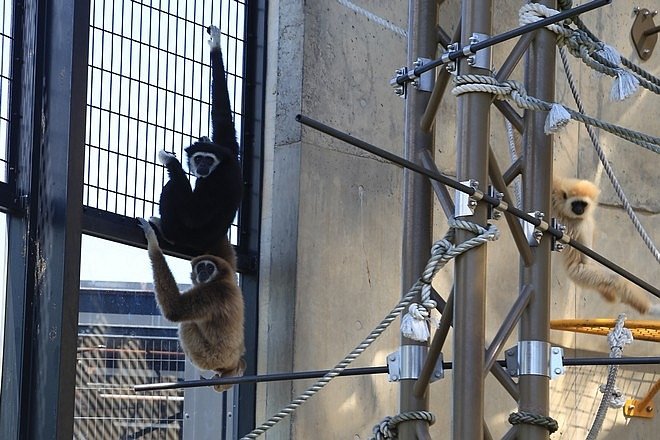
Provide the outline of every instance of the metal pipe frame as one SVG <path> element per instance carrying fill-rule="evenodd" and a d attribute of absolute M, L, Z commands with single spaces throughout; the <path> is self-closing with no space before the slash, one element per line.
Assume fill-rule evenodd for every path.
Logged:
<path fill-rule="evenodd" d="M 579 242 L 573 239 L 567 234 L 558 229 L 551 226 L 546 222 L 528 214 L 524 211 L 508 204 L 496 198 L 483 193 L 435 171 L 427 169 L 422 166 L 338 130 L 308 117 L 301 115 L 297 115 L 296 120 L 301 123 L 387 160 L 401 167 L 412 170 L 425 176 L 471 196 L 490 205 L 495 208 L 511 213 L 518 218 L 527 222 L 591 258 L 657 297 L 660 298 L 660 289 L 643 280 Z"/>
<path fill-rule="evenodd" d="M 432 212 L 433 202 L 431 186 L 429 181 L 416 173 L 409 171 L 403 173 L 403 226 L 401 280 L 403 293 L 416 281 L 426 265 L 432 241 Z M 411 64 L 418 58 L 435 58 L 437 49 L 436 30 L 437 3 L 428 1 L 409 0 L 407 59 Z M 430 93 L 419 90 L 409 90 L 406 97 L 405 110 L 404 157 L 412 161 L 419 161 L 423 151 L 433 152 L 433 135 L 421 130 L 419 122 L 428 103 Z M 400 380 L 399 412 L 403 413 L 411 411 L 429 411 L 429 392 L 420 397 L 413 395 L 414 379 Z M 428 434 L 428 425 L 425 421 L 414 420 L 401 423 L 397 428 L 399 437 L 403 440 L 413 440 L 419 438 L 431 438 Z M 409 345 L 422 345 L 426 347 L 427 343 L 412 340 L 401 336 L 401 347 Z"/>
<path fill-rule="evenodd" d="M 551 194 L 553 166 L 553 138 L 544 133 L 544 127 L 546 112 L 525 111 L 524 116 L 525 129 L 523 133 L 523 207 L 529 211 L 540 211 L 547 214 L 551 212 Z M 538 245 L 534 249 L 535 264 L 528 266 L 521 264 L 520 279 L 521 286 L 533 285 L 535 292 L 528 306 L 522 314 L 519 329 L 519 341 L 533 341 L 550 342 L 551 275 L 551 252 L 552 240 L 545 234 Z M 554 100 L 556 53 L 555 35 L 551 31 L 543 30 L 537 34 L 527 54 L 525 73 L 525 86 L 530 94 L 542 100 Z M 545 416 L 549 416 L 549 376 L 524 374 L 519 376 L 518 383 L 520 394 L 518 405 L 520 411 Z M 549 432 L 545 427 L 522 423 L 518 428 L 518 437 L 528 440 L 545 440 L 549 438 Z M 555 0 L 541 0 L 540 4 L 550 7 L 555 7 Z"/>
<path fill-rule="evenodd" d="M 484 440 L 484 428 L 482 423 L 474 423 L 484 419 L 484 399 L 485 383 L 483 371 L 484 359 L 487 246 L 479 246 L 455 258 L 454 316 L 453 323 L 454 328 L 453 339 L 454 360 L 456 367 L 453 374 L 453 413 L 452 438 L 466 440 Z M 478 92 L 457 96 L 457 138 L 456 165 L 457 181 L 475 179 L 483 189 L 488 181 L 488 151 L 490 127 L 490 106 L 493 96 L 487 93 Z M 473 33 L 491 35 L 492 23 L 492 0 L 470 0 L 462 2 L 461 15 L 461 41 L 468 41 Z M 459 218 L 487 227 L 487 210 L 486 204 L 478 204 L 473 214 Z M 466 59 L 460 59 L 458 70 L 462 74 L 489 74 L 488 70 L 470 66 Z M 456 229 L 456 241 L 460 243 L 475 237 L 474 233 Z"/>

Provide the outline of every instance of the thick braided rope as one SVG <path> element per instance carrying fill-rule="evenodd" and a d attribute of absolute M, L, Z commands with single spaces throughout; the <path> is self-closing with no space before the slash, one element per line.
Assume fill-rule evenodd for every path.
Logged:
<path fill-rule="evenodd" d="M 642 78 L 655 85 L 660 87 L 660 78 L 656 77 L 633 62 L 620 54 L 621 64 L 622 64 L 636 74 L 640 78 Z M 575 23 L 578 28 L 583 31 L 595 42 L 604 45 L 598 37 L 590 31 L 584 22 L 578 17 L 572 17 L 571 21 Z M 572 0 L 558 0 L 558 5 L 561 11 L 572 8 Z"/>
<path fill-rule="evenodd" d="M 598 156 L 608 177 L 627 214 L 647 247 L 655 257 L 656 261 L 660 262 L 660 252 L 636 215 L 621 186 L 608 160 L 607 159 L 594 130 L 591 126 L 586 125 L 586 129 Z M 575 83 L 573 75 L 568 62 L 566 54 L 564 49 L 560 47 L 559 52 L 571 91 L 577 105 L 579 113 L 586 113 Z"/>
<path fill-rule="evenodd" d="M 624 69 L 603 57 L 599 52 L 604 49 L 605 45 L 586 29 L 583 22 L 577 17 L 571 20 L 566 20 L 565 24 L 573 20 L 579 28 L 575 29 L 557 24 L 546 26 L 546 28 L 558 34 L 558 44 L 567 46 L 571 54 L 580 59 L 589 67 L 601 73 L 614 77 L 618 77 L 624 73 Z M 556 14 L 559 12 L 538 3 L 527 3 L 519 10 L 519 20 L 521 25 L 528 24 Z M 620 62 L 630 68 L 639 84 L 643 87 L 655 93 L 660 95 L 660 81 L 628 60 L 624 62 L 622 57 L 618 55 Z M 564 5 L 561 9 L 567 9 Z"/>
<path fill-rule="evenodd" d="M 294 412 L 300 406 L 324 387 L 334 378 L 340 374 L 378 338 L 401 313 L 420 292 L 425 284 L 420 277 L 414 284 L 408 292 L 375 329 L 352 351 L 340 362 L 322 378 L 297 397 L 288 405 L 268 420 L 245 436 L 240 440 L 253 439 L 258 437 L 279 422 Z M 489 229 L 463 221 L 450 220 L 450 227 L 476 231 L 480 231 L 478 236 L 471 238 L 456 246 L 451 245 L 449 249 L 442 245 L 432 247 L 432 255 L 428 262 L 424 271 L 424 276 L 429 273 L 435 274 L 442 267 L 452 258 L 468 250 L 499 238 L 499 231 L 495 225 L 489 225 Z M 445 237 L 453 237 L 453 232 L 449 231 Z M 444 250 L 446 254 L 438 254 Z M 433 253 L 434 249 L 439 253 Z M 451 254 L 451 258 L 447 256 Z"/>
<path fill-rule="evenodd" d="M 365 9 L 355 4 L 348 0 L 337 0 L 340 4 L 364 16 L 370 20 L 399 35 L 405 38 L 407 37 L 407 31 L 395 25 L 389 21 L 380 17 Z"/>
<path fill-rule="evenodd" d="M 539 111 L 548 111 L 552 108 L 552 104 L 528 95 L 522 84 L 516 81 L 511 80 L 499 83 L 492 76 L 476 75 L 460 75 L 455 78 L 455 86 L 451 93 L 457 96 L 466 93 L 475 92 L 492 93 L 497 99 L 510 101 L 523 109 Z M 600 128 L 632 143 L 639 145 L 656 153 L 660 153 L 660 138 L 652 136 L 599 120 L 569 108 L 564 107 L 572 119 L 590 125 Z"/>
<path fill-rule="evenodd" d="M 616 377 L 618 370 L 618 365 L 609 365 L 608 372 L 607 382 L 603 393 L 603 397 L 601 401 L 595 418 L 591 428 L 585 440 L 595 440 L 600 432 L 605 416 L 610 404 L 615 386 Z M 610 358 L 619 358 L 622 356 L 623 346 L 632 342 L 632 332 L 624 327 L 626 316 L 625 314 L 620 314 L 614 327 L 608 335 L 608 341 L 610 345 Z"/>
<path fill-rule="evenodd" d="M 551 434 L 557 431 L 559 427 L 558 422 L 554 419 L 548 416 L 545 416 L 528 412 L 522 412 L 510 413 L 508 420 L 511 425 L 523 424 L 529 424 L 543 427 L 547 429 Z"/>
<path fill-rule="evenodd" d="M 368 440 L 377 440 L 396 439 L 398 435 L 397 428 L 398 424 L 403 422 L 417 420 L 425 421 L 430 425 L 434 424 L 436 420 L 435 416 L 431 413 L 426 411 L 414 411 L 410 412 L 402 413 L 392 417 L 388 416 L 383 419 L 379 424 L 374 426 L 373 431 L 374 436 Z"/>

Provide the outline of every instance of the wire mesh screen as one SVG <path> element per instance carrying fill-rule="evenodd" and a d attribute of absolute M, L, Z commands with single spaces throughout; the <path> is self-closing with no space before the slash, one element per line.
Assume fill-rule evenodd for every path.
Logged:
<path fill-rule="evenodd" d="M 133 385 L 152 382 L 175 382 L 184 378 L 184 356 L 173 329 L 152 329 L 171 336 L 119 335 L 124 328 L 91 327 L 83 330 L 78 339 L 76 398 L 74 420 L 74 439 L 182 439 L 183 411 L 183 392 L 179 390 L 163 391 L 137 394 L 133 389 Z"/>
<path fill-rule="evenodd" d="M 13 13 L 11 0 L 0 0 L 0 102 L 0 181 L 6 182 L 7 176 L 7 153 L 9 142 L 9 108 L 11 73 L 12 32 L 12 19 Z"/>
<path fill-rule="evenodd" d="M 157 162 L 157 152 L 162 149 L 173 152 L 183 160 L 183 149 L 201 136 L 210 136 L 210 62 L 206 29 L 211 23 L 220 27 L 222 34 L 222 48 L 235 123 L 240 142 L 243 87 L 245 2 L 233 0 L 199 0 L 192 2 L 184 0 L 152 1 L 148 2 L 91 0 L 88 89 L 87 129 L 84 198 L 83 203 L 88 206 L 131 217 L 158 215 L 158 201 L 161 189 L 167 178 L 164 168 Z"/>

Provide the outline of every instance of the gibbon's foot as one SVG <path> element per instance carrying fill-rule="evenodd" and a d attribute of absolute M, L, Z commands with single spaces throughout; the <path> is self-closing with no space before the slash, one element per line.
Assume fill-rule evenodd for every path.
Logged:
<path fill-rule="evenodd" d="M 210 34 L 210 38 L 208 41 L 209 46 L 211 50 L 217 49 L 220 48 L 220 38 L 221 34 L 220 29 L 216 26 L 211 25 L 207 28 L 207 32 Z"/>
<path fill-rule="evenodd" d="M 152 227 L 149 221 L 139 217 L 137 218 L 139 225 L 143 231 L 148 244 L 158 244 L 158 239 L 155 232 Z"/>
<path fill-rule="evenodd" d="M 160 150 L 158 154 L 158 159 L 160 163 L 167 167 L 172 162 L 177 160 L 176 155 L 173 153 L 168 152 L 164 150 Z"/>
<path fill-rule="evenodd" d="M 246 363 L 242 357 L 238 366 L 234 370 L 222 372 L 218 372 L 213 378 L 228 377 L 239 377 L 243 376 L 246 368 Z M 222 384 L 218 385 L 214 385 L 215 391 L 219 392 L 223 392 L 227 390 L 233 386 L 233 384 Z"/>
<path fill-rule="evenodd" d="M 211 139 L 207 136 L 203 136 L 199 138 L 198 142 L 203 143 L 212 143 Z"/>
<path fill-rule="evenodd" d="M 153 216 L 149 218 L 149 222 L 155 231 L 160 239 L 170 244 L 174 244 L 175 243 L 164 235 L 162 228 L 162 222 L 160 218 L 158 217 Z"/>

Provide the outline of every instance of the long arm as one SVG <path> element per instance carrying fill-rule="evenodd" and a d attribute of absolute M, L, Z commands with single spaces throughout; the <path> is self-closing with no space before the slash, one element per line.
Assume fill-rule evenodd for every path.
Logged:
<path fill-rule="evenodd" d="M 209 42 L 211 63 L 212 79 L 211 113 L 212 127 L 212 142 L 232 149 L 235 155 L 238 155 L 238 145 L 236 139 L 236 134 L 232 116 L 231 108 L 221 48 L 220 33 L 220 29 L 214 26 L 209 27 L 210 38 Z"/>

